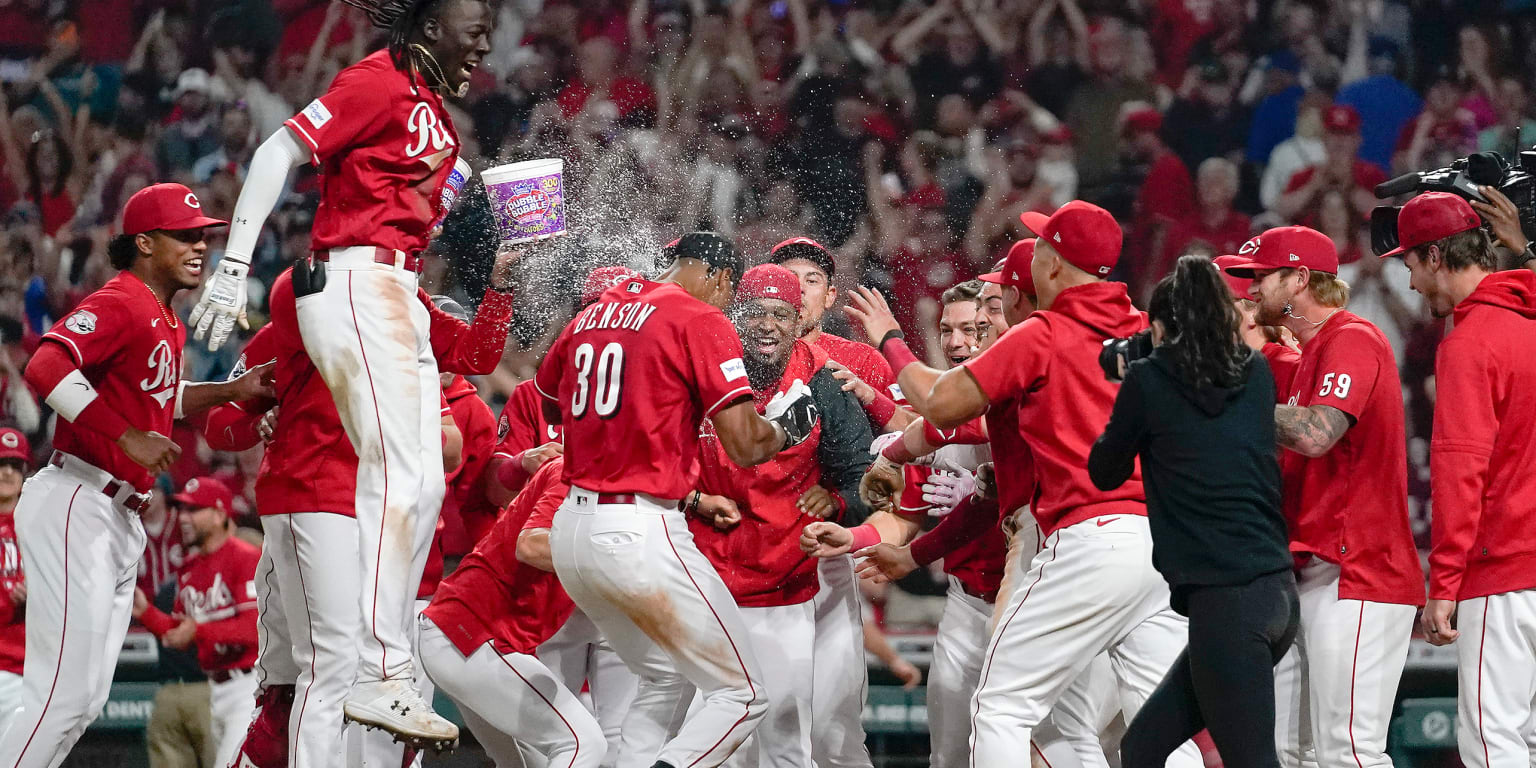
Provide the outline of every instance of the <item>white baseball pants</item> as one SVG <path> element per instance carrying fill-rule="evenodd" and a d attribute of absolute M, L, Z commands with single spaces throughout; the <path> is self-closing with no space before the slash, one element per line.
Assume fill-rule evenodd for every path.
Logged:
<path fill-rule="evenodd" d="M 499 767 L 521 765 L 518 742 L 532 747 L 546 757 L 551 768 L 599 768 L 607 751 L 607 742 L 595 718 L 549 668 L 531 655 L 515 653 L 500 654 L 487 642 L 466 658 L 429 617 L 419 620 L 420 660 L 422 667 L 443 692 L 455 701 L 477 739 Z"/>
<path fill-rule="evenodd" d="M 1170 609 L 1167 585 L 1151 565 L 1151 538 L 1145 516 L 1112 515 L 1090 519 L 1052 533 L 1010 595 L 1003 617 L 991 639 L 972 706 L 972 768 L 1007 765 L 1029 751 L 1032 734 L 1100 652 L 1107 651 L 1120 688 L 1121 708 L 1129 719 L 1152 692 L 1187 642 L 1187 622 Z M 1198 750 L 1191 742 L 1180 749 L 1171 765 L 1203 766 Z"/>
<path fill-rule="evenodd" d="M 422 768 L 422 753 L 419 749 L 408 764 L 404 760 L 406 747 L 387 731 L 362 727 L 354 723 L 347 723 L 346 730 L 348 765 L 352 768 L 402 768 Z M 426 702 L 432 703 L 435 690 L 433 682 L 419 664 L 414 667 L 412 681 Z M 430 603 L 430 599 L 415 599 L 411 616 L 413 622 L 419 622 L 421 613 Z M 419 659 L 420 641 L 419 632 L 414 626 L 411 634 L 413 655 Z"/>
<path fill-rule="evenodd" d="M 814 679 L 811 710 L 815 713 L 812 729 L 812 743 L 816 764 L 822 768 L 868 768 L 872 765 L 866 744 L 862 718 L 867 692 L 867 670 L 863 642 L 863 612 L 853 558 L 846 556 L 821 559 L 818 563 L 819 590 L 813 601 L 815 614 Z"/>
<path fill-rule="evenodd" d="M 1370 768 L 1393 765 L 1384 749 L 1395 697 L 1409 649 L 1412 627 L 1418 609 L 1414 606 L 1339 599 L 1340 568 L 1336 565 L 1315 559 L 1298 573 L 1297 583 L 1300 602 L 1300 626 L 1291 649 L 1276 667 L 1276 742 L 1282 766 L 1321 766 L 1325 768 Z"/>
<path fill-rule="evenodd" d="M 99 491 L 113 479 L 105 472 L 72 458 L 62 467 L 46 466 L 25 482 L 15 513 L 15 523 L 28 586 L 26 613 L 26 648 L 20 712 L 15 713 L 0 743 L 0 766 L 7 768 L 52 768 L 61 762 L 106 704 L 118 657 L 129 625 L 138 564 L 147 541 L 139 518 Z"/>
<path fill-rule="evenodd" d="M 680 768 L 713 768 L 723 763 L 752 732 L 766 712 L 768 701 L 761 672 L 740 613 L 725 585 L 707 559 L 698 552 L 684 518 L 672 502 L 642 497 L 632 504 L 598 504 L 598 494 L 575 486 L 555 516 L 550 541 L 556 573 L 575 604 L 593 621 L 627 665 L 640 676 L 640 685 L 625 721 L 618 768 L 648 768 L 658 758 Z M 650 741 L 669 733 L 679 713 L 686 710 L 689 683 L 703 693 L 706 702 L 656 754 Z"/>
<path fill-rule="evenodd" d="M 259 653 L 256 669 L 260 686 L 291 684 L 296 685 L 288 730 L 289 768 L 333 768 L 344 763 L 342 705 L 355 679 L 357 664 L 357 637 L 361 630 L 358 602 L 359 584 L 357 523 L 350 517 L 329 513 L 314 512 L 261 517 L 264 539 L 256 576 Z"/>
<path fill-rule="evenodd" d="M 429 314 L 417 295 L 417 275 L 403 268 L 404 254 L 397 253 L 397 266 L 375 263 L 373 246 L 332 249 L 322 292 L 297 299 L 297 316 L 305 348 L 333 395 L 343 425 L 358 456 L 356 508 L 363 629 L 358 634 L 358 681 L 412 677 L 412 605 L 446 487 L 441 458 L 440 380 L 429 338 Z"/>
<path fill-rule="evenodd" d="M 1536 665 L 1531 661 L 1536 658 L 1536 590 L 1524 590 L 1459 601 L 1457 613 L 1459 672 L 1458 722 L 1457 729 L 1460 756 L 1468 768 L 1495 768 L 1536 764 Z"/>
<path fill-rule="evenodd" d="M 2 736 L 12 720 L 19 712 L 22 706 L 23 686 L 23 676 L 7 672 L 0 672 L 0 736 Z"/>
<path fill-rule="evenodd" d="M 236 757 L 243 742 L 252 717 L 254 702 L 258 686 L 258 675 L 253 672 L 238 672 L 225 682 L 209 681 L 210 701 L 210 736 L 216 746 L 215 767 L 230 766 Z"/>
<path fill-rule="evenodd" d="M 584 681 L 588 688 L 590 700 L 589 708 L 602 728 L 607 745 L 607 754 L 603 762 L 604 768 L 612 768 L 618 756 L 624 718 L 635 695 L 639 680 L 611 648 L 593 623 L 579 610 L 575 610 L 557 632 L 536 649 L 536 657 L 550 669 L 568 690 L 580 692 Z"/>
<path fill-rule="evenodd" d="M 994 605 L 966 593 L 952 575 L 943 612 L 938 628 L 927 680 L 927 709 L 931 748 L 930 767 L 935 768 L 962 768 L 967 765 L 970 746 L 970 701 L 976 690 L 990 633 L 988 627 Z"/>
<path fill-rule="evenodd" d="M 733 768 L 810 768 L 812 764 L 812 694 L 814 677 L 813 652 L 816 646 L 813 600 L 794 605 L 766 607 L 744 607 L 740 609 L 753 649 L 764 668 L 773 671 L 763 679 L 769 701 L 767 713 L 750 740 L 725 764 Z"/>

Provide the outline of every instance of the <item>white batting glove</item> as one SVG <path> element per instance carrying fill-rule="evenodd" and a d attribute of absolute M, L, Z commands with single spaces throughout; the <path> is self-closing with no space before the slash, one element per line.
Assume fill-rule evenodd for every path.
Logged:
<path fill-rule="evenodd" d="M 249 327 L 246 317 L 247 287 L 246 280 L 249 270 L 248 256 L 227 251 L 221 259 L 215 271 L 206 280 L 201 298 L 189 315 L 189 324 L 194 326 L 194 339 L 201 340 L 207 336 L 209 350 L 214 351 L 220 348 L 230 336 L 236 321 L 243 328 Z"/>
<path fill-rule="evenodd" d="M 946 515 L 962 500 L 968 497 L 974 492 L 975 482 L 973 474 L 962 469 L 954 473 L 946 472 L 930 474 L 929 479 L 921 486 L 923 502 L 930 505 L 929 515 L 936 517 Z"/>
<path fill-rule="evenodd" d="M 876 456 L 880 455 L 885 447 L 902 438 L 902 432 L 897 431 L 880 434 L 874 437 L 870 447 L 870 454 Z"/>

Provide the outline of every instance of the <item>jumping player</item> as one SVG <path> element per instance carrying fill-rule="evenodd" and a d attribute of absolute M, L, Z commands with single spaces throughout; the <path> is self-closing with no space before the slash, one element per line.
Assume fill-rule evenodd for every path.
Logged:
<path fill-rule="evenodd" d="M 298 315 L 304 346 L 335 400 L 358 460 L 355 507 L 359 539 L 362 617 L 357 681 L 345 703 L 346 717 L 421 744 L 452 743 L 457 727 L 435 714 L 411 684 L 410 609 L 420 573 L 410 565 L 419 547 L 430 541 L 444 492 L 439 427 L 438 371 L 428 336 L 429 314 L 415 296 L 423 249 L 436 222 L 446 213 L 443 190 L 460 148 L 443 97 L 463 94 L 473 70 L 489 51 L 495 16 L 485 0 L 347 0 L 389 31 L 389 46 L 341 72 L 325 92 L 258 147 L 236 207 L 227 251 L 192 315 L 200 339 L 207 336 L 210 349 L 220 347 L 245 309 L 245 280 L 260 228 L 278 200 L 288 171 L 308 160 L 323 169 L 321 200 L 313 225 L 311 262 L 325 266 L 315 273 L 315 299 L 304 303 Z"/>
<path fill-rule="evenodd" d="M 22 704 L 22 681 L 26 637 L 25 622 L 26 585 L 19 547 L 16 539 L 14 513 L 31 461 L 31 448 L 24 434 L 13 428 L 2 428 L 0 432 L 0 734 L 5 729 Z"/>
<path fill-rule="evenodd" d="M 551 528 L 550 543 L 556 573 L 578 607 L 592 620 L 642 682 L 628 716 L 619 764 L 630 766 L 660 745 L 658 766 L 712 768 L 723 762 L 756 727 L 768 706 L 761 673 L 739 612 L 719 576 L 694 545 L 677 503 L 697 485 L 699 424 L 708 417 L 730 461 L 746 466 L 760 464 L 807 438 L 815 412 L 804 384 L 774 398 L 762 416 L 756 411 L 736 332 L 719 310 L 730 302 L 744 261 L 731 240 L 711 232 L 687 233 L 671 250 L 674 260 L 655 282 L 635 277 L 617 285 L 574 318 L 554 343 L 535 379 L 551 423 L 563 423 L 566 444 L 564 478 L 572 487 Z M 705 704 L 666 741 L 687 680 L 705 696 Z"/>
<path fill-rule="evenodd" d="M 1276 738 L 1282 765 L 1314 764 L 1327 768 L 1391 765 L 1384 749 L 1396 691 L 1406 661 L 1416 608 L 1424 603 L 1425 583 L 1408 520 L 1406 442 L 1401 388 L 1392 348 L 1378 328 L 1347 311 L 1348 286 L 1336 277 L 1339 260 L 1332 240 L 1313 229 L 1294 226 L 1269 229 L 1241 247 L 1242 262 L 1226 269 L 1241 277 L 1253 277 L 1250 293 L 1258 303 L 1258 323 L 1289 327 L 1301 345 L 1301 359 L 1292 379 L 1286 404 L 1276 406 L 1276 438 L 1282 447 L 1283 508 L 1290 533 L 1290 551 L 1297 557 L 1301 620 L 1295 644 L 1276 668 Z"/>
<path fill-rule="evenodd" d="M 116 661 L 130 620 L 138 563 L 146 542 L 136 512 L 146 506 L 153 475 L 170 467 L 182 450 L 168 438 L 174 419 L 226 402 L 270 393 L 262 381 L 271 368 L 258 368 L 229 383 L 190 384 L 179 379 L 185 330 L 169 304 L 177 291 L 199 286 L 207 248 L 203 230 L 226 223 L 204 215 L 197 197 L 182 184 L 156 184 L 134 193 L 123 209 L 123 232 L 109 243 L 110 264 L 121 271 L 48 332 L 25 370 L 26 380 L 58 414 L 51 461 L 31 479 L 17 504 L 15 520 L 22 558 L 27 565 L 27 663 L 24 674 L 23 710 L 0 739 L 0 764 L 17 768 L 53 766 L 61 761 L 105 704 Z"/>

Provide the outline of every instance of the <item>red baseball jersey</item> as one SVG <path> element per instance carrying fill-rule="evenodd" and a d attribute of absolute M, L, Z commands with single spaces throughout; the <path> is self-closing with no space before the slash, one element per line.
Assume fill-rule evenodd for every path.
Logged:
<path fill-rule="evenodd" d="M 721 311 L 690 296 L 680 286 L 635 278 L 616 285 L 575 317 L 552 346 L 534 379 L 541 396 L 559 403 L 565 434 L 565 479 L 568 484 L 599 493 L 642 493 L 666 499 L 680 499 L 697 485 L 699 474 L 699 427 L 702 420 L 751 395 L 737 332 Z"/>
<path fill-rule="evenodd" d="M 985 533 L 951 551 L 943 557 L 943 571 L 960 581 L 968 593 L 995 602 L 1000 587 L 1007 556 L 1007 543 L 1000 526 L 995 525 L 988 528 Z M 927 516 L 933 505 L 923 500 L 922 486 L 935 471 L 932 467 L 909 464 L 904 467 L 905 481 L 898 508 L 900 514 L 921 519 Z M 971 456 L 958 456 L 960 464 L 971 470 L 990 457 L 990 451 L 976 451 L 972 446 L 955 445 Z M 958 454 L 962 453 L 944 448 L 945 453 Z"/>
<path fill-rule="evenodd" d="M 218 549 L 208 554 L 195 554 L 187 562 L 180 575 L 174 610 L 197 623 L 195 639 L 200 667 L 206 672 L 249 669 L 255 665 L 258 649 L 255 575 L 261 550 L 231 535 Z"/>
<path fill-rule="evenodd" d="M 517 536 L 525 529 L 549 528 L 555 511 L 568 494 L 569 486 L 561 479 L 563 460 L 559 456 L 545 463 L 478 545 L 439 586 L 434 599 L 424 612 L 467 658 L 488 641 L 498 653 L 531 654 L 566 622 L 575 607 L 555 575 L 516 560 Z"/>
<path fill-rule="evenodd" d="M 489 407 L 479 396 L 476 387 L 462 376 L 456 376 L 451 385 L 443 390 L 453 418 L 463 437 L 461 464 L 448 476 L 448 487 L 442 514 L 457 523 L 439 531 L 444 553 L 459 556 L 467 553 L 495 521 L 499 509 L 485 497 L 485 469 L 496 446 L 497 428 L 496 419 Z"/>
<path fill-rule="evenodd" d="M 250 426 L 274 405 L 280 406 L 273 439 L 266 449 L 256 484 L 257 507 L 261 516 L 319 511 L 354 516 L 356 454 L 340 422 L 332 395 L 304 349 L 298 326 L 290 269 L 277 277 L 269 294 L 270 322 L 258 331 L 246 347 L 231 376 L 259 364 L 275 362 L 275 400 L 229 404 L 247 417 L 242 422 L 245 435 L 209 434 L 209 442 L 233 448 L 248 447 L 256 440 Z M 431 342 L 441 370 L 468 373 L 484 373 L 494 369 L 501 356 L 512 300 L 510 294 L 488 292 L 470 326 L 433 306 L 424 291 L 417 295 L 429 308 Z M 234 432 L 226 413 L 209 415 L 209 431 Z"/>
<path fill-rule="evenodd" d="M 521 452 L 550 442 L 560 442 L 564 435 L 560 424 L 548 424 L 544 416 L 542 402 L 533 380 L 518 383 L 504 406 L 498 421 L 495 455 L 516 459 Z"/>
<path fill-rule="evenodd" d="M 742 522 L 726 532 L 693 515 L 687 521 L 699 551 L 710 560 L 739 605 L 749 607 L 795 605 L 813 599 L 819 587 L 816 560 L 805 555 L 798 546 L 799 531 L 816 519 L 795 506 L 803 494 L 821 481 L 822 471 L 819 456 L 822 427 L 819 419 L 805 441 L 778 454 L 774 459 L 753 467 L 741 467 L 730 460 L 710 425 L 706 425 L 701 440 L 701 473 L 699 489 L 708 494 L 725 496 L 737 504 Z M 796 341 L 782 378 L 774 388 L 754 393 L 755 403 L 760 412 L 775 394 L 788 388 L 797 380 L 807 383 L 826 362 L 827 354 L 817 347 Z"/>
<path fill-rule="evenodd" d="M 814 343 L 824 351 L 829 358 L 846 367 L 878 392 L 883 393 L 897 403 L 906 402 L 890 365 L 879 351 L 870 345 L 840 337 L 823 331 Z"/>
<path fill-rule="evenodd" d="M 146 547 L 138 569 L 138 587 L 152 597 L 164 583 L 178 576 L 184 561 L 184 552 L 179 521 L 180 512 L 178 507 L 168 504 L 162 524 L 152 530 L 149 524 L 144 525 L 146 537 Z"/>
<path fill-rule="evenodd" d="M 10 600 L 10 592 L 24 582 L 24 574 L 16 532 L 13 512 L 0 513 L 0 671 L 22 675 L 26 644 L 24 604 L 19 606 Z"/>
<path fill-rule="evenodd" d="M 1126 337 L 1147 328 L 1147 318 L 1131 305 L 1124 283 L 1096 282 L 1062 290 L 1048 311 L 1039 311 L 1003 334 L 990 348 L 963 363 L 990 402 L 988 417 L 999 481 L 1007 505 L 1017 501 L 1019 489 L 1033 485 L 1032 511 L 1045 534 L 1090 518 L 1114 514 L 1147 514 L 1139 464 L 1126 483 L 1113 491 L 1098 491 L 1086 474 L 1087 457 L 1095 440 L 1105 430 L 1119 386 L 1106 380 L 1097 360 L 1104 339 Z M 1010 408 L 1018 420 L 1012 433 L 1030 450 L 1019 453 L 993 416 Z"/>
<path fill-rule="evenodd" d="M 1284 344 L 1272 342 L 1265 344 L 1261 351 L 1269 365 L 1276 384 L 1277 401 L 1284 402 L 1290 391 L 1296 368 L 1300 364 L 1301 356 L 1296 350 Z"/>
<path fill-rule="evenodd" d="M 1302 407 L 1327 404 L 1345 413 L 1355 422 L 1325 455 L 1313 459 L 1291 451 L 1282 451 L 1283 506 L 1290 532 L 1292 553 L 1312 556 L 1341 565 L 1339 598 L 1414 605 L 1424 604 L 1425 581 L 1412 536 L 1407 505 L 1407 472 L 1405 420 L 1399 373 L 1390 344 L 1378 328 L 1348 311 L 1339 311 L 1326 321 L 1311 341 L 1304 346 L 1291 386 L 1287 404 Z"/>
<path fill-rule="evenodd" d="M 43 336 L 43 341 L 60 344 L 102 398 L 135 429 L 171 436 L 186 331 L 175 314 L 165 307 L 140 278 L 124 270 L 82 301 L 69 316 L 59 322 Z M 55 426 L 54 447 L 101 469 L 145 492 L 152 486 L 152 475 L 123 452 L 111 438 L 60 418 Z"/>
<path fill-rule="evenodd" d="M 320 168 L 321 198 L 312 226 L 311 247 L 315 250 L 370 244 L 415 254 L 426 247 L 433 224 L 443 215 L 441 191 L 460 151 L 457 136 L 444 103 L 420 75 L 409 75 L 395 67 L 387 51 L 379 50 L 340 72 L 325 93 L 284 123 L 311 150 L 313 163 Z"/>

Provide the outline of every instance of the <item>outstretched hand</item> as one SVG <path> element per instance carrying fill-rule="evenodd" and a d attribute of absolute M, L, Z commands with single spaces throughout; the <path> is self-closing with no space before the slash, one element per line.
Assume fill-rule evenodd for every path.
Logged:
<path fill-rule="evenodd" d="M 860 324 L 872 344 L 879 345 L 888 333 L 894 330 L 900 330 L 900 326 L 884 297 L 877 291 L 863 286 L 859 286 L 850 291 L 848 305 L 844 307 L 844 311 L 850 319 Z"/>

